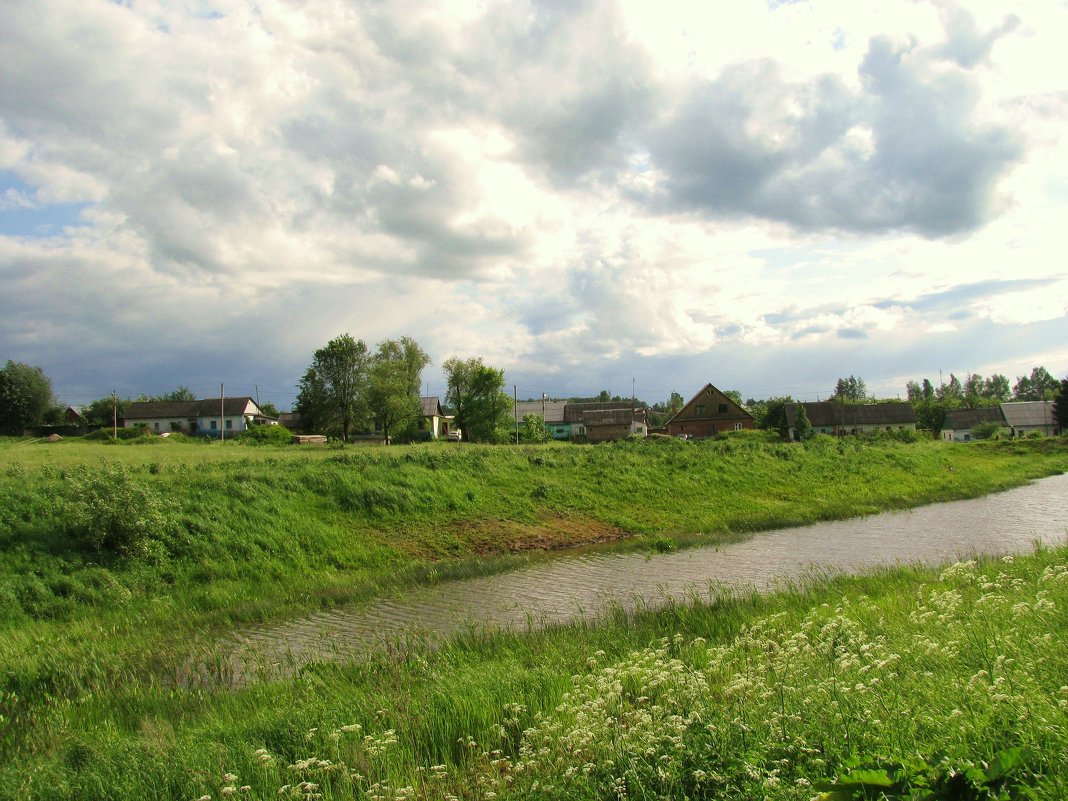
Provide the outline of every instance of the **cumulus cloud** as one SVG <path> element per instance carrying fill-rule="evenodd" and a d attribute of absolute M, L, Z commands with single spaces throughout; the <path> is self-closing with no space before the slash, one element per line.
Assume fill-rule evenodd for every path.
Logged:
<path fill-rule="evenodd" d="M 1030 305 L 1053 325 L 1064 306 L 1038 300 L 1059 263 L 1047 237 L 1065 202 L 1048 167 L 1060 153 L 1063 103 L 1044 72 L 1015 70 L 1028 53 L 1019 40 L 1048 43 L 1046 0 L 1028 0 L 1010 16 L 982 16 L 958 3 L 907 3 L 874 15 L 847 3 L 827 11 L 803 3 L 748 7 L 727 26 L 718 11 L 669 2 L 655 8 L 622 0 L 418 3 L 203 0 L 193 3 L 44 0 L 6 7 L 0 54 L 0 214 L 42 215 L 0 239 L 0 342 L 17 357 L 110 365 L 117 343 L 140 343 L 140 371 L 210 374 L 208 353 L 240 351 L 228 369 L 298 377 L 304 355 L 344 329 L 371 341 L 410 332 L 436 356 L 479 355 L 522 371 L 591 369 L 589 365 L 712 359 L 719 349 L 739 348 L 738 370 L 759 363 L 764 349 L 862 348 L 942 326 L 1022 325 Z M 1020 260 L 1009 285 L 996 254 L 1012 247 Z"/>
<path fill-rule="evenodd" d="M 1007 127 L 984 124 L 975 119 L 977 88 L 968 76 L 947 71 L 911 43 L 898 44 L 885 37 L 875 37 L 859 69 L 863 89 L 857 93 L 833 75 L 792 82 L 772 59 L 738 65 L 725 70 L 716 80 L 695 86 L 684 100 L 650 136 L 653 161 L 666 175 L 648 201 L 663 208 L 726 216 L 750 216 L 779 220 L 805 230 L 832 229 L 859 232 L 914 231 L 933 237 L 962 233 L 980 226 L 989 218 L 996 182 L 1021 155 L 1021 142 Z"/>

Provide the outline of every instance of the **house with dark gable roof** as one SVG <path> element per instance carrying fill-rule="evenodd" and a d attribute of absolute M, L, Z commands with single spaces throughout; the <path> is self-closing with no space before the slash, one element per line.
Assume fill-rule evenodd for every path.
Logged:
<path fill-rule="evenodd" d="M 886 402 L 866 404 L 844 403 L 833 401 L 786 404 L 784 409 L 787 420 L 789 439 L 798 440 L 797 423 L 798 409 L 803 407 L 814 432 L 837 436 L 854 435 L 904 429 L 916 430 L 916 414 L 911 404 L 904 402 Z"/>
<path fill-rule="evenodd" d="M 1000 406 L 991 406 L 972 409 L 952 409 L 946 411 L 945 418 L 941 432 L 942 439 L 946 441 L 966 442 L 973 440 L 972 429 L 979 425 L 992 422 L 1005 427 L 1006 422 Z"/>
<path fill-rule="evenodd" d="M 697 393 L 674 415 L 668 420 L 666 427 L 669 435 L 690 438 L 705 438 L 729 431 L 752 429 L 756 425 L 752 415 L 724 393 L 709 383 Z"/>
<path fill-rule="evenodd" d="M 437 396 L 421 396 L 422 416 L 433 440 L 448 435 L 453 425 L 455 419 L 453 415 L 446 415 Z"/>
<path fill-rule="evenodd" d="M 1038 432 L 1045 436 L 1058 436 L 1061 432 L 1056 419 L 1053 414 L 1053 401 L 1036 401 L 1009 402 L 1001 404 L 1001 410 L 1007 424 L 1010 428 L 1012 436 L 1017 437 L 1024 436 L 1034 432 Z"/>
<path fill-rule="evenodd" d="M 131 403 L 124 416 L 124 428 L 143 426 L 158 434 L 179 432 L 191 435 L 220 437 L 239 433 L 247 429 L 250 424 L 277 424 L 277 420 L 264 414 L 252 398 L 246 396 L 187 401 L 141 401 Z"/>

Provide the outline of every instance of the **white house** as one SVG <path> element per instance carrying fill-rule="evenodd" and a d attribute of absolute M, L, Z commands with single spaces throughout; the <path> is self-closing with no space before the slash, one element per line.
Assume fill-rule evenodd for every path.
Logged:
<path fill-rule="evenodd" d="M 1024 402 L 1001 403 L 1001 410 L 1007 424 L 1010 428 L 1013 436 L 1019 437 L 1035 431 L 1041 432 L 1044 436 L 1058 436 L 1061 432 L 1053 413 L 1053 401 L 1028 401 Z"/>
<path fill-rule="evenodd" d="M 973 409 L 953 409 L 947 411 L 941 432 L 942 439 L 946 441 L 965 442 L 973 440 L 972 429 L 981 424 L 992 422 L 996 423 L 1001 427 L 1006 425 L 1000 406 L 992 406 Z"/>
<path fill-rule="evenodd" d="M 264 414 L 252 398 L 247 396 L 187 401 L 143 401 L 131 403 L 124 417 L 124 428 L 143 426 L 158 434 L 177 432 L 193 435 L 218 437 L 222 435 L 237 434 L 247 429 L 250 423 L 261 424 L 277 424 L 277 420 Z"/>

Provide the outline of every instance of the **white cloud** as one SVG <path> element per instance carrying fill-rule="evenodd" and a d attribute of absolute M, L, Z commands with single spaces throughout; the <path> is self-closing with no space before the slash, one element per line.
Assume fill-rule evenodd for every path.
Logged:
<path fill-rule="evenodd" d="M 734 369 L 758 386 L 774 351 L 782 379 L 826 366 L 790 355 L 820 348 L 899 374 L 869 354 L 917 354 L 926 336 L 948 358 L 975 344 L 975 326 L 999 326 L 1023 355 L 1043 351 L 1036 341 L 1066 316 L 1060 228 L 1068 201 L 1062 8 L 1052 0 L 1028 0 L 1005 11 L 944 2 L 742 4 L 726 15 L 714 5 L 597 0 L 576 4 L 465 2 L 450 4 L 217 0 L 201 4 L 45 0 L 8 8 L 0 43 L 0 177 L 0 214 L 47 214 L 55 204 L 83 204 L 79 228 L 45 239 L 0 233 L 0 332 L 11 356 L 86 377 L 68 364 L 108 361 L 116 343 L 139 343 L 177 385 L 229 342 L 241 343 L 247 366 L 294 382 L 308 353 L 343 329 L 372 341 L 411 332 L 436 356 L 481 355 L 525 376 L 574 372 L 596 377 L 637 362 L 676 372 Z"/>

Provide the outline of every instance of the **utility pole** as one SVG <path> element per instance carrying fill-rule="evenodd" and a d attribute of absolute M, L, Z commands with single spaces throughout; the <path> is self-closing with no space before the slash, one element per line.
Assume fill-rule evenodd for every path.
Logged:
<path fill-rule="evenodd" d="M 112 396 L 113 400 L 113 439 L 117 439 L 117 393 L 113 390 Z"/>
<path fill-rule="evenodd" d="M 513 385 L 513 410 L 515 426 L 515 441 L 517 446 L 519 445 L 520 435 L 519 437 L 518 414 L 517 385 Z"/>
<path fill-rule="evenodd" d="M 220 441 L 225 442 L 225 429 L 224 425 L 225 419 L 225 405 L 224 384 L 220 383 L 220 388 Z"/>

